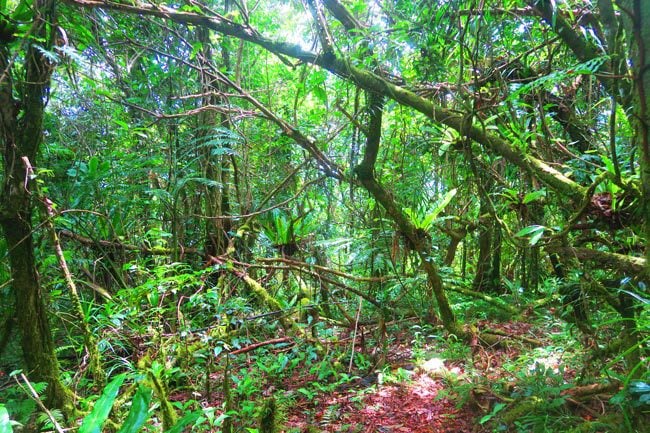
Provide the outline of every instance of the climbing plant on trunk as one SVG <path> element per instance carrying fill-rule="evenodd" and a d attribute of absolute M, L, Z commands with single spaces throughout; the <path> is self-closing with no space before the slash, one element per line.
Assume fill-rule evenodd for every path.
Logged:
<path fill-rule="evenodd" d="M 51 74 L 55 65 L 56 54 L 51 51 L 57 34 L 55 4 L 54 0 L 35 0 L 32 6 L 31 26 L 24 29 L 20 39 L 14 40 L 14 34 L 2 35 L 4 39 L 0 45 L 0 137 L 2 148 L 3 168 L 2 189 L 0 193 L 0 223 L 7 243 L 18 327 L 20 331 L 25 370 L 30 380 L 47 382 L 47 402 L 49 406 L 63 409 L 70 413 L 72 409 L 72 395 L 61 381 L 45 301 L 46 296 L 41 286 L 37 269 L 34 245 L 34 222 L 36 162 L 43 135 L 43 115 L 49 96 Z M 3 15 L 0 19 L 6 27 L 14 25 L 9 17 Z"/>

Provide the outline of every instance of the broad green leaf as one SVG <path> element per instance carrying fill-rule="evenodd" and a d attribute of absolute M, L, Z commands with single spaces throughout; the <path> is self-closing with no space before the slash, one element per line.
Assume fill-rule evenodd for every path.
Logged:
<path fill-rule="evenodd" d="M 532 225 L 524 228 L 515 234 L 515 236 L 520 237 L 529 237 L 529 244 L 532 246 L 536 244 L 540 240 L 543 235 L 546 228 L 545 226 L 537 225 Z"/>
<path fill-rule="evenodd" d="M 124 423 L 118 432 L 119 433 L 135 433 L 139 431 L 149 417 L 149 407 L 152 396 L 152 390 L 146 386 L 140 385 L 131 403 L 131 408 L 127 417 Z"/>
<path fill-rule="evenodd" d="M 630 384 L 630 392 L 634 394 L 641 394 L 650 393 L 650 384 L 646 382 L 642 381 L 635 381 Z"/>
<path fill-rule="evenodd" d="M 13 433 L 13 430 L 7 409 L 3 406 L 5 405 L 0 404 L 0 433 Z"/>
<path fill-rule="evenodd" d="M 536 200 L 542 197 L 546 197 L 546 192 L 545 188 L 540 190 L 531 192 L 532 193 L 527 193 L 524 197 L 522 202 L 523 204 L 527 204 Z"/>
<path fill-rule="evenodd" d="M 201 416 L 203 412 L 201 409 L 197 411 L 191 412 L 187 414 L 178 421 L 172 428 L 167 431 L 167 433 L 181 433 L 185 431 L 185 428 L 191 424 L 195 423 L 197 419 Z"/>
<path fill-rule="evenodd" d="M 605 155 L 601 155 L 601 158 L 603 162 L 605 165 L 606 170 L 610 173 L 615 174 L 615 170 L 613 161 L 607 156 Z"/>
<path fill-rule="evenodd" d="M 449 191 L 448 191 L 430 215 L 432 215 L 431 221 L 436 218 L 439 214 L 441 212 L 442 212 L 451 201 L 456 194 L 457 193 L 457 189 L 455 188 Z"/>
<path fill-rule="evenodd" d="M 321 103 L 326 104 L 327 102 L 327 94 L 323 87 L 317 86 L 312 89 L 314 95 Z"/>
<path fill-rule="evenodd" d="M 31 8 L 33 1 L 31 0 L 22 0 L 13 12 L 11 16 L 13 20 L 18 21 L 28 21 L 32 19 L 33 13 Z"/>
<path fill-rule="evenodd" d="M 192 43 L 192 50 L 190 54 L 190 59 L 194 59 L 199 52 L 202 51 L 203 47 L 203 43 L 197 41 Z M 183 6 L 184 9 L 187 6 Z"/>
<path fill-rule="evenodd" d="M 494 407 L 490 414 L 484 415 L 478 423 L 483 424 L 488 421 L 492 418 L 500 411 L 507 406 L 503 403 L 496 403 Z"/>
<path fill-rule="evenodd" d="M 91 157 L 88 163 L 88 173 L 92 175 L 92 174 L 96 174 L 97 170 L 99 166 L 99 160 L 97 157 L 93 156 L 94 157 Z"/>
<path fill-rule="evenodd" d="M 121 120 L 117 119 L 113 119 L 113 123 L 114 123 L 119 126 L 124 130 L 129 130 L 130 128 L 129 124 Z"/>
<path fill-rule="evenodd" d="M 523 228 L 515 234 L 515 236 L 520 237 L 524 237 L 540 230 L 540 228 L 542 229 L 545 227 L 538 225 L 532 225 Z"/>
<path fill-rule="evenodd" d="M 118 393 L 120 387 L 126 378 L 126 374 L 120 374 L 105 387 L 100 398 L 96 402 L 91 413 L 85 417 L 79 430 L 79 433 L 100 433 L 102 426 L 106 420 L 111 410 L 114 401 Z"/>
<path fill-rule="evenodd" d="M 633 297 L 639 301 L 644 304 L 650 304 L 650 299 L 645 298 L 636 293 L 626 290 L 622 289 L 620 291 L 627 294 L 632 297 Z"/>

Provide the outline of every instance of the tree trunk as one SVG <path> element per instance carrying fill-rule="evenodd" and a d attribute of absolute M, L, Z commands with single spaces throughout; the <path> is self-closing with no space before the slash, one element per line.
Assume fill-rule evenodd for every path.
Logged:
<path fill-rule="evenodd" d="M 436 301 L 443 325 L 448 332 L 460 336 L 464 333 L 456 321 L 445 293 L 441 276 L 431 254 L 431 243 L 427 237 L 418 232 L 417 228 L 409 221 L 406 215 L 390 193 L 375 179 L 374 168 L 381 139 L 381 130 L 383 107 L 383 96 L 368 92 L 370 120 L 363 161 L 354 169 L 363 187 L 386 209 L 388 216 L 392 218 L 398 228 L 411 243 L 421 260 L 421 265 L 426 274 L 433 297 Z"/>
<path fill-rule="evenodd" d="M 644 218 L 645 246 L 645 265 L 641 271 L 640 280 L 650 283 L 650 131 L 650 3 L 644 0 L 629 0 L 622 2 L 626 12 L 626 29 L 631 38 L 631 50 L 630 57 L 632 61 L 634 81 L 634 102 L 632 119 L 636 135 L 636 140 L 639 150 L 642 190 L 641 211 Z M 634 305 L 636 301 L 624 295 L 621 299 L 621 312 L 627 324 L 625 331 L 626 344 L 635 350 L 627 351 L 626 360 L 628 364 L 628 368 L 633 369 L 631 375 L 636 378 L 641 378 L 644 368 L 635 368 L 641 365 L 642 349 L 640 342 L 636 309 Z M 647 422 L 647 414 L 638 417 L 645 420 L 638 423 Z"/>
<path fill-rule="evenodd" d="M 36 268 L 32 235 L 31 212 L 21 213 L 18 218 L 2 218 L 2 225 L 9 252 L 9 258 L 13 280 L 12 284 L 15 295 L 17 322 L 20 331 L 23 356 L 27 375 L 32 382 L 47 382 L 47 393 L 46 406 L 63 409 L 69 413 L 72 409 L 72 396 L 70 392 L 62 383 L 59 376 L 59 366 L 56 357 L 45 305 Z"/>
<path fill-rule="evenodd" d="M 47 42 L 52 40 L 52 34 L 48 33 L 48 29 L 54 29 L 54 2 L 50 0 L 36 0 L 34 4 L 34 23 L 31 36 L 23 45 L 27 47 L 23 54 L 11 53 L 7 44 L 0 45 L 0 136 L 2 151 L 4 176 L 0 193 L 0 223 L 7 243 L 14 295 L 26 372 L 30 380 L 48 383 L 46 405 L 64 410 L 69 415 L 72 411 L 72 395 L 60 380 L 59 371 L 45 305 L 37 271 L 33 241 L 33 208 L 31 188 L 34 173 L 31 164 L 36 158 L 42 139 L 42 129 L 43 115 L 49 91 L 50 78 L 53 66 L 35 45 L 36 41 L 47 49 Z M 19 100 L 14 99 L 13 74 L 19 72 L 8 59 L 25 58 L 23 82 Z"/>
<path fill-rule="evenodd" d="M 459 245 L 466 235 L 466 231 L 463 227 L 463 229 L 456 231 L 450 230 L 446 232 L 450 237 L 449 243 L 446 249 L 445 257 L 443 262 L 444 266 L 451 267 L 453 264 L 457 251 Z"/>
<path fill-rule="evenodd" d="M 484 224 L 479 225 L 478 244 L 478 249 L 479 249 L 475 275 L 472 286 L 474 290 L 479 292 L 486 291 L 491 291 L 489 278 L 491 273 L 491 255 L 493 232 L 493 221 L 484 221 Z"/>
<path fill-rule="evenodd" d="M 225 253 L 228 245 L 228 233 L 231 229 L 230 220 L 217 218 L 229 213 L 230 207 L 228 194 L 229 174 L 229 160 L 226 152 L 218 152 L 214 145 L 223 147 L 231 145 L 220 134 L 220 128 L 228 129 L 230 125 L 226 114 L 219 120 L 214 112 L 207 110 L 199 115 L 199 128 L 201 137 L 203 174 L 205 178 L 216 183 L 204 186 L 205 208 L 204 214 L 208 217 L 206 220 L 204 245 L 206 257 L 213 256 L 218 256 Z M 211 70 L 215 68 L 213 50 L 208 29 L 197 28 L 197 37 L 202 43 L 200 79 L 203 95 L 202 102 L 203 106 L 216 106 L 226 103 L 219 95 L 221 91 L 219 83 Z M 230 66 L 229 55 L 226 50 L 225 43 L 221 43 L 222 63 L 227 70 Z"/>
<path fill-rule="evenodd" d="M 626 1 L 633 13 L 632 20 L 632 34 L 634 38 L 632 52 L 632 64 L 636 66 L 634 70 L 635 88 L 635 112 L 633 117 L 637 141 L 639 149 L 642 186 L 642 210 L 644 217 L 644 227 L 646 242 L 646 252 L 645 277 L 647 283 L 650 278 L 650 216 L 650 168 L 650 2 L 639 0 Z"/>

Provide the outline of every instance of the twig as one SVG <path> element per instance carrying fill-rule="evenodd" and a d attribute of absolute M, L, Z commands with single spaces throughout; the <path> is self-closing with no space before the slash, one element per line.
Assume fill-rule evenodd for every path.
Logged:
<path fill-rule="evenodd" d="M 46 413 L 48 417 L 52 422 L 55 429 L 58 433 L 64 433 L 64 429 L 59 424 L 54 416 L 41 401 L 40 397 L 27 378 L 24 373 L 20 373 L 20 377 L 24 382 L 29 391 L 28 395 L 32 398 L 41 409 Z M 14 378 L 18 385 L 24 390 L 23 384 L 15 377 Z"/>
<path fill-rule="evenodd" d="M 360 315 L 362 307 L 362 297 L 359 297 L 359 303 L 355 320 L 355 325 L 352 342 L 350 360 L 348 370 L 348 374 L 350 374 L 352 370 L 352 366 L 354 358 L 354 351 L 356 340 Z"/>
<path fill-rule="evenodd" d="M 298 261 L 285 258 L 259 258 L 258 260 L 262 262 L 277 262 L 284 263 L 293 268 L 310 268 L 329 273 L 347 279 L 358 282 L 384 282 L 392 277 L 364 277 L 356 276 L 322 266 Z"/>

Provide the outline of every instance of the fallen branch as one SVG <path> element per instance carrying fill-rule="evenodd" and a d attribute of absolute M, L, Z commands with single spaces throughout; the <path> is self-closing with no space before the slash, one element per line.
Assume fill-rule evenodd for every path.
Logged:
<path fill-rule="evenodd" d="M 288 342 L 293 342 L 293 339 L 290 337 L 283 337 L 256 343 L 250 345 L 234 351 L 230 352 L 231 355 L 236 355 L 249 352 L 264 346 Z"/>
<path fill-rule="evenodd" d="M 273 297 L 260 283 L 248 275 L 245 270 L 236 268 L 228 265 L 234 263 L 227 258 L 219 257 L 209 256 L 209 263 L 219 265 L 221 269 L 234 275 L 244 281 L 251 291 L 259 300 L 262 304 L 266 306 L 272 311 L 278 311 L 283 309 L 278 300 Z M 281 315 L 278 319 L 282 327 L 286 330 L 291 330 L 301 337 L 305 337 L 305 332 L 297 325 L 295 321 Z"/>
<path fill-rule="evenodd" d="M 583 398 L 598 394 L 618 392 L 621 387 L 621 383 L 618 381 L 611 381 L 613 382 L 601 383 L 597 383 L 581 386 L 574 387 L 561 392 L 562 395 L 570 396 L 574 398 Z"/>
<path fill-rule="evenodd" d="M 513 315 L 517 315 L 521 312 L 516 308 L 506 303 L 501 299 L 479 292 L 457 286 L 452 286 L 447 286 L 447 290 L 453 291 L 464 295 L 480 299 L 485 301 Z"/>
<path fill-rule="evenodd" d="M 540 340 L 536 339 L 518 335 L 514 335 L 506 333 L 505 331 L 488 329 L 481 331 L 481 338 L 483 338 L 486 334 L 505 337 L 513 339 L 518 340 L 527 344 L 534 347 L 540 347 L 546 345 Z"/>
<path fill-rule="evenodd" d="M 620 271 L 634 275 L 639 275 L 644 272 L 646 261 L 644 258 L 596 250 L 588 248 L 547 246 L 546 249 L 549 252 L 556 253 L 565 257 L 574 257 L 582 262 L 589 262 L 596 267 Z"/>
<path fill-rule="evenodd" d="M 320 281 L 322 281 L 350 292 L 361 297 L 379 309 L 384 307 L 380 302 L 368 294 L 360 290 L 353 288 L 326 276 L 322 275 L 315 271 L 301 267 L 281 266 L 248 264 L 232 260 L 229 260 L 233 263 L 242 266 L 244 266 L 248 269 L 258 268 L 262 269 L 293 270 L 307 274 Z M 339 271 L 331 271 L 335 273 Z M 323 268 L 324 270 L 328 268 Z"/>
<path fill-rule="evenodd" d="M 278 262 L 286 264 L 291 267 L 296 268 L 306 268 L 318 270 L 329 273 L 347 279 L 358 282 L 383 282 L 393 277 L 361 277 L 335 270 L 322 266 L 284 258 L 260 258 L 259 261 L 264 262 Z"/>
<path fill-rule="evenodd" d="M 97 240 L 77 234 L 66 229 L 61 229 L 56 231 L 59 236 L 71 239 L 83 245 L 90 246 L 98 246 L 117 250 L 132 251 L 153 255 L 168 255 L 172 253 L 172 249 L 164 247 L 148 247 L 123 243 L 115 241 Z M 195 248 L 180 248 L 184 254 L 200 254 L 199 250 Z"/>

